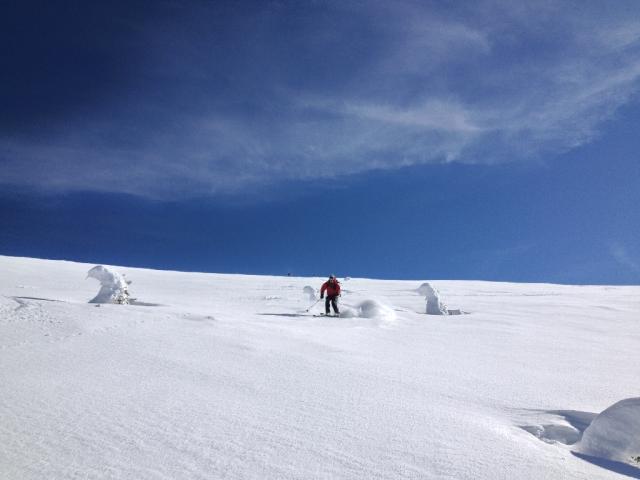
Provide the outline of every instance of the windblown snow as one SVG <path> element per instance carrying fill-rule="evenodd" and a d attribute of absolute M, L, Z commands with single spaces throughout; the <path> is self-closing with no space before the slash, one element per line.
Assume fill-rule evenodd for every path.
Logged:
<path fill-rule="evenodd" d="M 272 479 L 328 478 L 349 479 L 595 479 L 640 478 L 638 409 L 640 352 L 640 287 L 572 286 L 429 280 L 440 299 L 468 315 L 427 315 L 420 282 L 352 279 L 342 285 L 341 318 L 313 317 L 325 308 L 322 301 L 306 312 L 325 278 L 268 277 L 171 272 L 115 267 L 106 268 L 133 281 L 137 301 L 131 305 L 89 303 L 100 287 L 86 276 L 92 265 L 0 256 L 0 479 L 78 478 L 87 479 Z"/>

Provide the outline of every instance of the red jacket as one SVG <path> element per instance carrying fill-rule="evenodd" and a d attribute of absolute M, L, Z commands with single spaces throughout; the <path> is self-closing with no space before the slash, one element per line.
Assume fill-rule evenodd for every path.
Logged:
<path fill-rule="evenodd" d="M 322 286 L 320 292 L 322 297 L 326 289 L 327 296 L 331 297 L 340 295 L 341 288 L 339 283 L 336 279 L 332 282 L 327 280 Z"/>

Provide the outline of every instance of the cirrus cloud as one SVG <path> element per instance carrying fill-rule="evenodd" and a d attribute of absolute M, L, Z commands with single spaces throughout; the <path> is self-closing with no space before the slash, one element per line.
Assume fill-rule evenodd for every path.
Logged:
<path fill-rule="evenodd" d="M 171 15 L 128 21 L 128 56 L 118 70 L 117 90 L 100 93 L 43 121 L 36 111 L 31 121 L 10 122 L 20 106 L 6 112 L 9 118 L 0 134 L 1 184 L 57 190 L 98 190 L 167 198 L 240 191 L 252 186 L 290 180 L 341 175 L 420 164 L 456 161 L 491 165 L 558 154 L 591 141 L 619 107 L 633 101 L 640 85 L 640 20 L 640 4 L 625 1 L 614 12 L 588 2 L 577 8 L 572 3 L 483 1 L 467 7 L 435 7 L 409 1 L 355 4 L 327 3 L 304 6 L 285 2 L 237 9 L 177 2 Z M 36 91 L 22 90 L 25 101 L 34 102 Z M 108 39 L 91 40 L 109 49 Z"/>

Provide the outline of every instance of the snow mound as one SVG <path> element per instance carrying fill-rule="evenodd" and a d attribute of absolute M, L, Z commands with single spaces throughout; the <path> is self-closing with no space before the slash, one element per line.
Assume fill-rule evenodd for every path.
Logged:
<path fill-rule="evenodd" d="M 426 282 L 421 285 L 417 290 L 420 294 L 425 296 L 426 302 L 426 313 L 433 315 L 448 315 L 448 311 L 446 306 L 441 300 L 438 292 L 430 283 Z"/>
<path fill-rule="evenodd" d="M 346 318 L 351 318 L 356 317 L 365 318 L 388 321 L 393 321 L 396 317 L 395 311 L 388 306 L 376 300 L 368 299 L 360 303 L 354 308 L 345 308 L 341 310 L 341 317 Z"/>
<path fill-rule="evenodd" d="M 317 292 L 315 288 L 311 286 L 307 285 L 303 287 L 303 293 L 307 298 L 310 302 L 311 301 L 317 300 Z"/>
<path fill-rule="evenodd" d="M 98 265 L 90 269 L 86 278 L 94 278 L 100 282 L 101 287 L 98 293 L 89 303 L 94 303 L 101 304 L 105 303 L 120 304 L 130 304 L 130 296 L 128 289 L 129 282 L 125 280 L 124 276 L 102 265 Z"/>
<path fill-rule="evenodd" d="M 422 296 L 426 296 L 433 291 L 433 288 L 430 283 L 426 282 L 424 283 L 423 283 L 415 290 L 418 294 Z"/>
<path fill-rule="evenodd" d="M 624 399 L 614 404 L 599 414 L 584 431 L 578 450 L 581 454 L 637 465 L 640 461 L 640 397 Z"/>

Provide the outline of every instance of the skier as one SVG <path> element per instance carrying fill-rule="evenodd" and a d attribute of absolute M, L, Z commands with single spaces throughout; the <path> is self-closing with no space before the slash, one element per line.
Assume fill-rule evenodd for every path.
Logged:
<path fill-rule="evenodd" d="M 320 298 L 323 299 L 326 290 L 327 296 L 325 303 L 325 309 L 326 315 L 330 315 L 330 304 L 333 308 L 334 312 L 338 317 L 340 314 L 338 307 L 338 298 L 341 294 L 341 288 L 339 283 L 335 276 L 336 275 L 330 275 L 329 279 L 321 286 L 320 294 Z"/>

